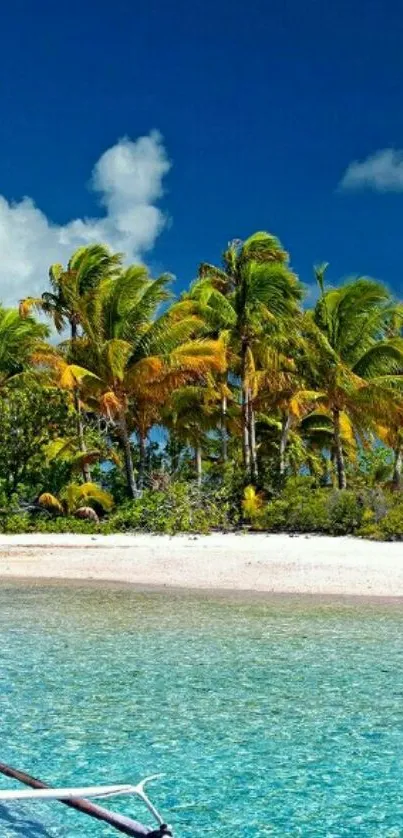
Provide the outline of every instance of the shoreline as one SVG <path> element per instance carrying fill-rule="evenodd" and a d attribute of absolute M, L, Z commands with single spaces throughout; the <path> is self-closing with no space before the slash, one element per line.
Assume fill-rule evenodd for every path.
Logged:
<path fill-rule="evenodd" d="M 5 577 L 0 576 L 0 588 L 19 588 L 40 589 L 49 588 L 73 590 L 89 590 L 105 592 L 130 592 L 153 596 L 168 596 L 175 599 L 187 598 L 228 603 L 253 604 L 257 605 L 266 603 L 317 607 L 342 607 L 353 609 L 362 605 L 383 608 L 403 608 L 403 595 L 393 596 L 387 595 L 319 593 L 220 588 L 204 588 L 151 584 L 142 584 L 128 581 L 98 580 L 94 578 L 40 577 L 9 576 Z"/>
<path fill-rule="evenodd" d="M 39 534 L 0 535 L 0 581 L 13 583 L 24 582 L 133 586 L 141 590 L 211 593 L 237 596 L 242 594 L 258 598 L 270 595 L 311 595 L 315 597 L 364 598 L 373 601 L 391 601 L 398 604 L 403 595 L 403 544 L 397 542 L 379 543 L 348 537 L 341 537 L 277 534 L 216 534 L 206 535 L 97 535 Z"/>

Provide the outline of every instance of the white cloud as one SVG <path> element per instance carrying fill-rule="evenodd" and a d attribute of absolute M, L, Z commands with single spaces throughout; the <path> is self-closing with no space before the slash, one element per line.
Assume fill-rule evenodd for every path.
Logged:
<path fill-rule="evenodd" d="M 353 161 L 348 167 L 340 183 L 340 188 L 348 190 L 356 190 L 368 188 L 380 192 L 398 192 L 403 191 L 403 150 L 398 150 L 390 148 L 385 148 L 377 151 L 362 161 Z"/>
<path fill-rule="evenodd" d="M 76 218 L 64 225 L 54 224 L 36 205 L 33 199 L 26 197 L 19 202 L 11 203 L 0 194 L 0 300 L 6 304 L 14 304 L 25 295 L 37 295 L 46 287 L 49 265 L 56 261 L 65 264 L 73 251 L 81 245 L 99 241 L 109 244 L 114 250 L 123 251 L 130 262 L 141 259 L 153 246 L 167 219 L 156 204 L 162 193 L 162 181 L 170 166 L 162 140 L 157 131 L 133 141 L 125 137 L 104 153 L 95 165 L 92 175 L 91 187 L 99 194 L 104 213 L 96 218 Z"/>

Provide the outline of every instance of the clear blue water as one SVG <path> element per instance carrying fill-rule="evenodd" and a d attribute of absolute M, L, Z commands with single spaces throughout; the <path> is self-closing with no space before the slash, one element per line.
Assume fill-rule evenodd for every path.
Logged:
<path fill-rule="evenodd" d="M 0 624 L 1 740 L 0 759 L 58 784 L 134 781 L 146 774 L 165 771 L 165 780 L 155 786 L 155 798 L 181 838 L 253 836 L 363 836 L 371 838 L 403 836 L 403 609 L 396 606 L 336 604 L 282 599 L 246 601 L 107 589 L 24 586 L 0 585 Z M 4 838 L 34 838 L 110 836 L 118 834 L 55 803 L 0 806 L 0 835 Z M 138 817 L 140 808 L 127 799 L 114 807 Z M 2 788 L 12 783 L 2 778 Z"/>

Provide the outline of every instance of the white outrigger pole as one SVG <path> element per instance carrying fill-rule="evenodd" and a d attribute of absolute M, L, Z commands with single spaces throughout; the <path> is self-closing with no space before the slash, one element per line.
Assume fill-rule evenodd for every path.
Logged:
<path fill-rule="evenodd" d="M 122 784 L 103 786 L 61 788 L 51 788 L 41 781 L 23 772 L 17 770 L 5 764 L 0 763 L 0 773 L 17 780 L 29 786 L 29 789 L 19 790 L 0 790 L 0 802 L 35 801 L 56 800 L 81 812 L 99 820 L 105 821 L 119 831 L 136 838 L 147 835 L 151 838 L 161 838 L 172 834 L 162 817 L 145 792 L 145 787 L 147 783 L 162 776 L 153 775 L 144 779 L 136 785 Z M 95 804 L 89 802 L 89 798 L 106 798 L 118 795 L 134 795 L 141 799 L 158 824 L 158 828 L 154 830 L 149 829 L 142 824 L 125 817 L 109 811 Z"/>

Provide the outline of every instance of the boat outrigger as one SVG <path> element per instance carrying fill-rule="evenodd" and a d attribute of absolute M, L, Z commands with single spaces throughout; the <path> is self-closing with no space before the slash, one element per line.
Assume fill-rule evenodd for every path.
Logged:
<path fill-rule="evenodd" d="M 60 788 L 54 788 L 35 778 L 6 764 L 0 763 L 0 773 L 24 784 L 31 788 L 22 790 L 0 790 L 0 802 L 36 801 L 55 800 L 93 818 L 107 823 L 118 831 L 133 838 L 141 838 L 146 835 L 150 838 L 162 838 L 173 834 L 156 808 L 144 790 L 147 783 L 161 776 L 157 775 L 147 777 L 136 785 L 124 784 L 84 787 Z M 157 828 L 152 829 L 130 818 L 110 811 L 96 804 L 90 802 L 89 798 L 107 798 L 118 795 L 134 795 L 142 801 L 157 823 Z"/>

